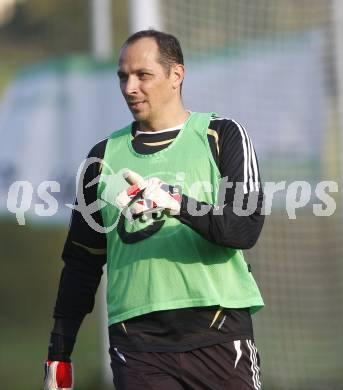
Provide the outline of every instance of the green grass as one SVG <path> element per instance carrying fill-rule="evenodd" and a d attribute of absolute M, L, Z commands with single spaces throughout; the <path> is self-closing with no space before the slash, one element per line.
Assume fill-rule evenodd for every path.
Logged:
<path fill-rule="evenodd" d="M 46 358 L 50 331 L 53 323 L 52 312 L 55 301 L 60 272 L 63 264 L 60 257 L 66 233 L 66 229 L 45 227 L 19 226 L 13 221 L 0 219 L 1 271 L 0 296 L 2 297 L 0 366 L 1 388 L 13 390 L 31 390 L 41 388 L 43 376 L 43 364 Z M 95 311 L 87 317 L 80 331 L 73 355 L 76 377 L 76 389 L 92 390 L 96 389 L 101 390 L 106 389 L 101 385 L 102 365 L 101 340 L 99 314 L 99 301 L 97 303 Z"/>

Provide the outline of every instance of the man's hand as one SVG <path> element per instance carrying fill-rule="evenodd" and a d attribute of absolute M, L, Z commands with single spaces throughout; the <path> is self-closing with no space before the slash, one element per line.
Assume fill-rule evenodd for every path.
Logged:
<path fill-rule="evenodd" d="M 116 199 L 116 203 L 121 209 L 128 207 L 130 211 L 134 216 L 140 214 L 154 212 L 161 210 L 169 210 L 173 214 L 178 214 L 180 210 L 181 196 L 179 188 L 170 186 L 156 177 L 151 178 L 146 180 L 134 171 L 128 170 L 123 175 L 125 179 L 131 186 L 126 190 L 119 194 Z"/>
<path fill-rule="evenodd" d="M 45 364 L 44 390 L 73 390 L 73 368 L 72 363 L 68 362 L 52 361 L 47 361 Z"/>

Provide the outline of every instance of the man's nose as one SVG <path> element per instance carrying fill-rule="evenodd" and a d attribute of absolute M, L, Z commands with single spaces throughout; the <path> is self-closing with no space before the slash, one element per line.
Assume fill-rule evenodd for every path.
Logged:
<path fill-rule="evenodd" d="M 129 76 L 125 83 L 124 92 L 126 95 L 130 95 L 134 94 L 138 92 L 138 82 L 137 78 L 130 76 Z"/>

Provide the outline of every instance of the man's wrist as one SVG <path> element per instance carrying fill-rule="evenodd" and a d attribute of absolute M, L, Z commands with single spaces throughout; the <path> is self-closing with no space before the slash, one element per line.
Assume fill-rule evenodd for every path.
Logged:
<path fill-rule="evenodd" d="M 72 353 L 75 343 L 75 339 L 62 335 L 54 333 L 51 333 L 50 341 L 48 351 L 48 356 L 47 361 L 58 361 L 71 362 L 70 357 Z"/>

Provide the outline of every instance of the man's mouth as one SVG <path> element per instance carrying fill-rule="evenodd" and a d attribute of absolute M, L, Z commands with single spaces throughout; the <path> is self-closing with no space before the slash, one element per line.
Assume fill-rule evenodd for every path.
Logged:
<path fill-rule="evenodd" d="M 128 102 L 129 107 L 133 109 L 138 109 L 142 107 L 142 105 L 146 102 L 144 101 L 131 101 L 133 102 Z"/>

